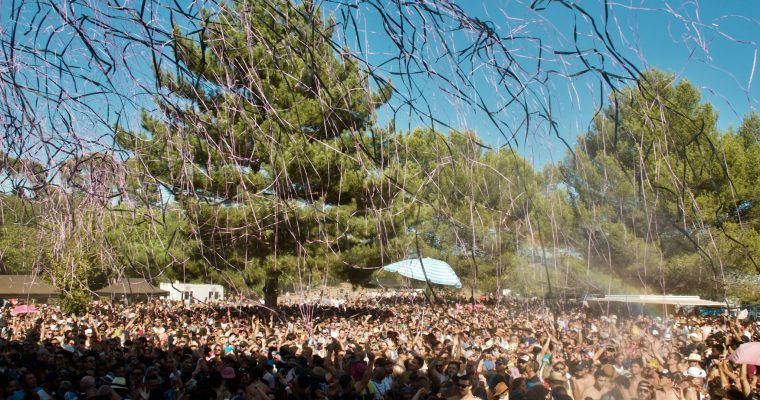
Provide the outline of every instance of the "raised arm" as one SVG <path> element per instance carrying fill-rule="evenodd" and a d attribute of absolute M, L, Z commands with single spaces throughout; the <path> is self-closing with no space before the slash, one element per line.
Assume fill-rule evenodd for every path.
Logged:
<path fill-rule="evenodd" d="M 752 386 L 749 381 L 747 375 L 747 365 L 742 363 L 740 374 L 740 385 L 743 395 L 748 399 L 752 391 Z"/>

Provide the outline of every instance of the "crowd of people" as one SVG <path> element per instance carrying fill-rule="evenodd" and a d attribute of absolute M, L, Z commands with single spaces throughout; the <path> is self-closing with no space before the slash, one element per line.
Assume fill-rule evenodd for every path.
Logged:
<path fill-rule="evenodd" d="M 735 364 L 727 358 L 740 344 L 760 340 L 760 325 L 752 321 L 681 314 L 663 318 L 619 312 L 619 318 L 608 310 L 572 305 L 549 307 L 540 302 L 465 303 L 450 299 L 429 303 L 422 297 L 401 296 L 351 301 L 337 307 L 312 304 L 293 305 L 271 309 L 255 304 L 241 306 L 191 305 L 160 300 L 130 305 L 94 302 L 83 315 L 64 315 L 56 305 L 38 306 L 35 312 L 14 315 L 7 306 L 0 319 L 0 393 L 7 400 L 347 400 L 474 400 L 671 400 L 758 399 L 758 369 L 756 365 Z"/>

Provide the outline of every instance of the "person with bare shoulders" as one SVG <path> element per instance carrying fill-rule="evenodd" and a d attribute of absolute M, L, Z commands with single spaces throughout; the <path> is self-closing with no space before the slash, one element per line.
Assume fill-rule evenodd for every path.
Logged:
<path fill-rule="evenodd" d="M 638 385 L 644 378 L 642 374 L 643 372 L 643 362 L 639 359 L 634 359 L 631 363 L 630 368 L 630 372 L 631 376 L 629 378 L 630 382 L 629 391 L 629 398 L 637 398 L 637 393 Z"/>
<path fill-rule="evenodd" d="M 448 399 L 450 400 L 484 400 L 472 394 L 473 381 L 469 375 L 464 375 L 456 377 L 456 383 L 457 393 L 453 396 Z"/>
<path fill-rule="evenodd" d="M 574 399 L 579 400 L 583 400 L 582 395 L 586 389 L 594 385 L 595 380 L 593 375 L 590 373 L 588 365 L 582 362 L 578 362 L 576 363 L 570 364 L 571 382 L 572 394 Z"/>
<path fill-rule="evenodd" d="M 643 380 L 638 383 L 637 389 L 637 395 L 636 400 L 655 400 L 655 388 L 648 380 Z"/>
<path fill-rule="evenodd" d="M 600 400 L 604 394 L 605 394 L 611 389 L 611 385 L 614 374 L 614 367 L 606 365 L 598 369 L 594 374 L 594 384 L 583 391 L 581 397 L 575 400 Z"/>
<path fill-rule="evenodd" d="M 674 389 L 673 384 L 673 378 L 672 373 L 667 369 L 662 369 L 659 372 L 660 381 L 659 379 L 659 386 L 656 392 L 656 400 L 680 400 L 679 392 Z"/>

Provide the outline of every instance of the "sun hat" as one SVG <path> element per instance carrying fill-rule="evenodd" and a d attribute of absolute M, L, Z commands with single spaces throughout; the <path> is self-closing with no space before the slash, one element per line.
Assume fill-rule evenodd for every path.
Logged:
<path fill-rule="evenodd" d="M 493 397 L 500 396 L 509 390 L 509 388 L 505 382 L 498 382 L 495 387 L 493 393 Z"/>
<path fill-rule="evenodd" d="M 707 375 L 705 371 L 701 368 L 697 367 L 689 367 L 686 372 L 686 376 L 693 378 L 705 378 Z"/>
<path fill-rule="evenodd" d="M 687 358 L 686 360 L 689 361 L 695 361 L 700 362 L 702 361 L 702 357 L 697 353 L 691 353 Z"/>

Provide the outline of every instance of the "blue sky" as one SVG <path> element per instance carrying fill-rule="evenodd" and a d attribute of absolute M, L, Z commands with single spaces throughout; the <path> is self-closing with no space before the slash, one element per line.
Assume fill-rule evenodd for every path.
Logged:
<path fill-rule="evenodd" d="M 737 125 L 745 113 L 757 109 L 760 96 L 760 83 L 756 82 L 757 47 L 760 42 L 760 2 L 750 1 L 622 1 L 610 2 L 607 26 L 611 41 L 619 53 L 640 69 L 656 67 L 687 79 L 702 90 L 704 100 L 712 102 L 720 114 L 719 125 L 721 129 Z M 609 89 L 600 83 L 598 75 L 588 74 L 575 78 L 562 77 L 584 68 L 576 56 L 554 56 L 553 50 L 565 51 L 574 49 L 573 30 L 576 24 L 580 49 L 601 48 L 601 43 L 594 36 L 590 20 L 558 3 L 543 2 L 544 10 L 531 10 L 527 1 L 485 0 L 457 2 L 468 15 L 490 22 L 499 36 L 532 36 L 542 38 L 542 69 L 557 69 L 560 74 L 550 76 L 546 85 L 533 85 L 537 92 L 532 103 L 536 110 L 549 105 L 560 136 L 572 146 L 577 136 L 585 131 L 594 113 L 600 106 L 600 96 L 605 102 Z M 475 130 L 488 145 L 501 146 L 507 141 L 497 127 L 519 126 L 525 112 L 517 106 L 499 113 L 502 122 L 494 124 L 486 115 L 443 91 L 448 85 L 434 78 L 420 77 L 414 80 L 423 90 L 433 113 L 443 121 L 457 128 Z M 359 41 L 348 39 L 353 48 L 362 48 L 374 64 L 381 64 L 397 53 L 374 10 L 357 8 L 353 14 L 362 27 Z M 556 161 L 565 156 L 565 144 L 537 118 L 537 123 L 526 137 L 523 133 L 516 139 L 517 150 L 537 166 Z M 467 77 L 473 83 L 468 92 L 482 94 L 487 104 L 505 103 L 504 87 L 510 86 L 491 82 L 497 77 L 493 69 L 481 67 Z M 535 67 L 538 46 L 525 41 L 506 44 L 527 68 Z M 590 0 L 576 2 L 596 20 L 600 30 L 604 25 L 603 1 Z M 396 115 L 396 126 L 403 128 L 427 125 L 431 122 L 422 117 L 401 113 Z M 449 46 L 463 48 L 472 38 L 459 34 L 444 34 Z M 428 62 L 443 53 L 440 43 L 428 42 Z M 438 72 L 452 78 L 451 62 L 447 60 L 432 67 Z M 604 62 L 596 65 L 616 73 L 624 71 L 607 56 Z M 392 116 L 387 106 L 380 114 L 381 123 Z M 381 70 L 391 76 L 398 68 L 391 64 Z M 402 96 L 391 103 L 404 109 Z"/>
<path fill-rule="evenodd" d="M 337 29 L 337 41 L 345 40 L 354 51 L 362 50 L 372 65 L 383 65 L 377 72 L 390 78 L 398 89 L 406 94 L 424 95 L 428 102 L 415 98 L 415 104 L 427 107 L 440 121 L 459 129 L 473 129 L 487 145 L 498 146 L 506 144 L 505 136 L 517 131 L 512 145 L 537 166 L 557 161 L 566 155 L 564 145 L 540 118 L 532 118 L 526 136 L 523 107 L 513 104 L 498 113 L 496 122 L 450 93 L 456 89 L 494 109 L 504 106 L 509 98 L 505 90 L 520 90 L 516 81 L 499 82 L 495 66 L 505 66 L 510 55 L 525 69 L 518 73 L 522 82 L 529 82 L 530 95 L 523 97 L 530 112 L 551 112 L 560 136 L 572 146 L 577 136 L 586 130 L 593 114 L 603 104 L 609 91 L 594 73 L 572 78 L 564 77 L 585 68 L 575 55 L 556 55 L 552 52 L 574 50 L 573 27 L 577 26 L 579 49 L 601 48 L 588 19 L 557 2 L 538 1 L 540 10 L 531 10 L 529 0 L 457 0 L 466 15 L 488 22 L 504 41 L 508 52 L 486 55 L 474 62 L 443 58 L 443 44 L 456 51 L 466 48 L 475 38 L 465 30 L 450 30 L 453 19 L 440 18 L 442 30 L 427 29 L 427 42 L 417 53 L 439 77 L 418 74 L 408 82 L 416 88 L 411 91 L 395 73 L 401 70 L 397 63 L 383 63 L 398 54 L 376 11 L 364 3 L 350 9 L 357 24 L 358 32 Z M 760 1 L 646 1 L 618 0 L 609 2 L 607 30 L 617 51 L 640 69 L 654 67 L 678 74 L 701 88 L 705 100 L 713 103 L 720 113 L 719 127 L 737 126 L 743 114 L 758 108 L 760 84 L 757 80 L 757 47 L 760 42 Z M 111 50 L 117 57 L 117 73 L 111 77 L 121 97 L 94 96 L 88 103 L 99 116 L 110 116 L 111 123 L 120 112 L 120 123 L 137 126 L 140 105 L 150 106 L 150 100 L 134 82 L 151 87 L 152 73 L 148 51 L 137 46 L 124 50 L 116 38 L 109 38 L 115 46 L 101 49 L 102 54 Z M 399 95 L 379 112 L 380 123 L 386 123 L 391 117 L 391 106 L 397 108 L 396 125 L 400 130 L 430 125 L 431 121 L 414 114 L 402 105 L 405 96 Z M 578 4 L 604 29 L 603 0 L 578 0 Z M 99 137 L 104 130 L 97 119 L 83 115 L 75 128 Z M 160 11 L 159 3 L 147 2 L 146 21 L 154 11 L 152 23 L 169 28 L 168 14 Z M 597 67 L 616 72 L 624 72 L 606 53 L 603 59 L 592 55 L 587 58 Z M 556 70 L 544 84 L 529 79 L 538 69 L 539 46 L 542 70 Z M 422 44 L 422 26 L 430 27 L 430 21 L 424 22 L 409 8 L 403 10 L 418 27 L 417 45 Z M 80 66 L 90 79 L 105 81 L 93 64 L 83 62 Z M 0 5 L 0 23 L 8 28 L 11 15 L 8 3 Z M 91 83 L 79 82 L 76 91 L 98 91 Z M 63 47 L 72 33 L 64 31 L 55 38 Z M 441 77 L 454 78 L 455 87 L 444 85 Z M 389 1 L 385 10 L 392 15 L 399 12 Z M 454 65 L 461 65 L 464 76 L 457 78 Z M 322 4 L 327 11 L 334 10 L 335 4 L 326 1 Z M 179 2 L 189 9 L 203 2 Z M 346 23 L 345 14 L 336 14 L 337 22 Z M 71 58 L 87 53 L 80 46 Z M 516 37 L 541 38 L 541 46 L 535 41 Z M 490 57 L 497 61 L 490 65 L 481 62 Z M 21 13 L 20 19 L 31 19 L 31 14 Z M 63 82 L 65 87 L 72 88 L 72 83 Z"/>

